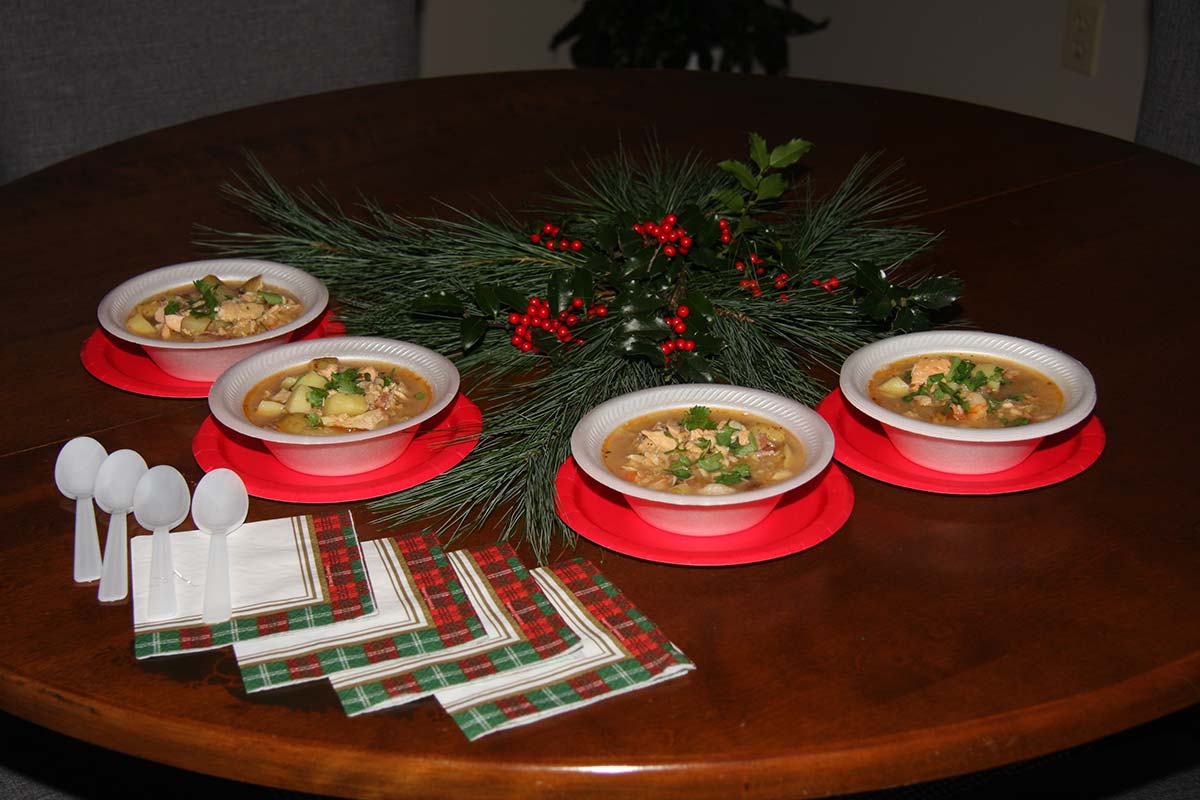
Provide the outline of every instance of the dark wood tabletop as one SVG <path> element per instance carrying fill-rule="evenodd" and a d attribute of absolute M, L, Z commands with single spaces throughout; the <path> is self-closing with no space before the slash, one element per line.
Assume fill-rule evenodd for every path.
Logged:
<path fill-rule="evenodd" d="M 121 142 L 0 187 L 0 234 L 8 299 L 0 515 L 0 709 L 71 736 L 156 761 L 254 783 L 347 796 L 523 797 L 559 791 L 590 797 L 793 797 L 860 791 L 974 771 L 1072 747 L 1200 702 L 1200 531 L 1195 474 L 1198 382 L 1195 307 L 1200 269 L 1200 169 L 1123 141 L 1019 115 L 915 94 L 791 79 L 666 72 L 553 72 L 436 79 L 338 92 L 220 115 Z M 742 156 L 750 129 L 775 142 L 799 135 L 817 143 L 807 162 L 818 190 L 836 185 L 859 155 L 877 150 L 907 163 L 903 175 L 927 192 L 918 223 L 945 233 L 926 263 L 966 278 L 963 312 L 978 327 L 1044 342 L 1078 357 L 1095 375 L 1107 447 L 1094 467 L 1058 485 L 998 497 L 943 496 L 899 488 L 847 470 L 857 502 L 838 534 L 813 550 L 755 565 L 715 568 L 670 566 L 629 558 L 581 541 L 577 553 L 593 560 L 699 667 L 684 678 L 469 744 L 434 701 L 347 719 L 329 686 L 316 683 L 247 697 L 229 651 L 135 662 L 129 607 L 97 604 L 95 588 L 71 582 L 72 505 L 54 489 L 53 462 L 64 441 L 83 434 L 179 468 L 193 486 L 202 473 L 191 457 L 190 440 L 208 412 L 204 400 L 166 400 L 130 394 L 95 380 L 80 365 L 79 348 L 96 326 L 96 303 L 114 284 L 148 269 L 208 255 L 194 245 L 196 223 L 242 231 L 256 224 L 218 192 L 252 151 L 285 186 L 321 185 L 349 206 L 362 194 L 414 215 L 435 211 L 435 198 L 458 206 L 521 205 L 552 186 L 544 173 L 642 138 L 649 129 L 671 151 L 701 150 L 714 159 Z M 253 500 L 252 520 L 326 508 Z M 362 537 L 383 536 L 364 504 L 352 504 Z"/>

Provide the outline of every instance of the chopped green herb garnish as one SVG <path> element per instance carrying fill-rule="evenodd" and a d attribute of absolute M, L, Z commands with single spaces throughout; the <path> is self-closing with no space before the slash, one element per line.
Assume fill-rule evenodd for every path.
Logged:
<path fill-rule="evenodd" d="M 417 392 L 414 396 L 415 399 L 424 399 L 425 397 L 425 393 L 423 392 Z"/>
<path fill-rule="evenodd" d="M 755 452 L 758 449 L 756 440 L 753 433 L 747 432 L 748 440 L 746 444 L 735 445 L 730 448 L 732 454 L 739 457 L 748 455 Z"/>
<path fill-rule="evenodd" d="M 280 294 L 259 289 L 257 293 L 268 305 L 279 305 L 283 303 L 283 298 Z"/>
<path fill-rule="evenodd" d="M 321 406 L 329 393 L 327 390 L 316 387 L 308 387 L 306 398 L 308 402 L 311 406 Z"/>
<path fill-rule="evenodd" d="M 710 419 L 710 409 L 703 406 L 693 406 L 681 420 L 681 425 L 688 430 L 702 429 L 707 430 L 717 428 L 717 424 Z"/>
<path fill-rule="evenodd" d="M 696 466 L 706 471 L 711 472 L 719 470 L 722 464 L 722 459 L 720 455 L 714 454 L 703 457 L 696 462 Z"/>
<path fill-rule="evenodd" d="M 164 308 L 164 314 L 169 315 L 175 315 L 179 313 L 180 309 L 180 304 L 178 300 L 170 300 Z"/>
<path fill-rule="evenodd" d="M 717 445 L 726 448 L 730 447 L 736 434 L 737 430 L 727 425 L 719 429 L 714 437 Z"/>
<path fill-rule="evenodd" d="M 364 394 L 364 390 L 357 385 L 356 381 L 362 377 L 356 368 L 351 368 L 340 372 L 336 372 L 331 375 L 329 380 L 326 384 L 325 389 L 334 390 L 347 394 Z"/>
<path fill-rule="evenodd" d="M 202 315 L 212 315 L 215 311 L 220 302 L 215 293 L 217 285 L 209 283 L 202 279 L 198 279 L 193 283 L 197 289 L 201 294 L 201 300 L 192 306 L 192 311 L 202 310 Z"/>
<path fill-rule="evenodd" d="M 390 373 L 385 373 L 379 375 L 382 385 L 385 387 L 391 386 L 395 382 L 392 377 Z"/>
<path fill-rule="evenodd" d="M 724 472 L 714 478 L 716 482 L 727 485 L 732 485 L 751 478 L 751 474 L 748 466 L 743 464 L 739 464 Z"/>
<path fill-rule="evenodd" d="M 1032 421 L 1028 418 L 1022 417 L 1010 420 L 1002 419 L 1001 422 L 1006 427 L 1026 425 Z"/>
<path fill-rule="evenodd" d="M 314 412 L 306 415 L 306 422 L 309 427 L 320 427 L 321 423 L 321 419 L 319 415 Z"/>

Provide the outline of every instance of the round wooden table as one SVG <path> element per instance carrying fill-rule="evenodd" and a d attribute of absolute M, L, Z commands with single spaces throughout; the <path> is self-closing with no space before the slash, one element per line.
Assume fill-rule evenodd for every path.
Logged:
<path fill-rule="evenodd" d="M 1157 718 L 1200 701 L 1200 533 L 1195 474 L 1197 368 L 1194 305 L 1200 261 L 1200 170 L 1124 141 L 991 109 L 894 91 L 786 79 L 669 72 L 554 72 L 425 80 L 304 98 L 200 120 L 104 148 L 0 188 L 0 232 L 9 291 L 2 469 L 4 534 L 0 539 L 0 708 L 68 735 L 167 764 L 261 784 L 349 796 L 527 796 L 558 791 L 584 796 L 779 797 L 852 792 L 970 772 L 1071 747 Z M 1086 362 L 1096 378 L 1108 447 L 1093 467 L 1059 485 L 1002 496 L 943 496 L 900 488 L 848 471 L 857 499 L 852 517 L 836 536 L 813 550 L 748 567 L 690 568 L 639 561 L 582 542 L 579 547 L 699 665 L 682 679 L 469 744 L 433 701 L 350 719 L 324 683 L 246 696 L 229 651 L 135 662 L 129 608 L 98 605 L 94 587 L 71 582 L 71 505 L 54 490 L 53 463 L 64 440 L 84 434 L 179 468 L 193 485 L 202 473 L 190 454 L 190 439 L 208 412 L 204 401 L 139 397 L 102 384 L 80 366 L 79 347 L 96 326 L 95 303 L 115 283 L 150 268 L 206 255 L 192 244 L 195 223 L 242 231 L 255 223 L 218 192 L 251 150 L 285 186 L 323 185 L 348 205 L 361 194 L 416 215 L 435 210 L 434 197 L 458 206 L 519 205 L 552 186 L 542 172 L 642 139 L 648 129 L 671 151 L 701 150 L 712 159 L 743 157 L 749 129 L 774 142 L 800 135 L 817 143 L 807 161 L 819 190 L 836 185 L 860 154 L 880 150 L 907 163 L 903 176 L 927 190 L 917 224 L 946 233 L 927 263 L 966 278 L 965 314 L 975 325 L 1052 344 Z M 252 520 L 323 509 L 254 500 Z M 363 504 L 352 505 L 363 537 L 384 536 Z"/>

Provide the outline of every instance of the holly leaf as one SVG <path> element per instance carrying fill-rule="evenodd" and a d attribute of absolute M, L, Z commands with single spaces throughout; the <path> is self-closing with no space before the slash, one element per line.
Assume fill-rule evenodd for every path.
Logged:
<path fill-rule="evenodd" d="M 891 326 L 893 330 L 901 332 L 914 332 L 926 330 L 931 327 L 931 323 L 927 316 L 918 309 L 912 306 L 901 306 Z"/>
<path fill-rule="evenodd" d="M 521 293 L 507 286 L 491 285 L 490 287 L 495 293 L 498 299 L 503 305 L 518 311 L 524 311 L 528 303 L 528 298 L 524 297 Z"/>
<path fill-rule="evenodd" d="M 556 336 L 539 328 L 533 328 L 531 331 L 531 340 L 537 348 L 539 352 L 553 358 L 557 357 L 560 353 L 561 347 L 561 343 Z"/>
<path fill-rule="evenodd" d="M 670 331 L 664 319 L 656 314 L 627 315 L 618 323 L 618 331 L 623 334 L 632 335 L 642 335 L 653 334 L 654 337 L 665 337 Z M 658 305 L 653 306 L 657 309 Z"/>
<path fill-rule="evenodd" d="M 718 353 L 724 348 L 725 344 L 723 340 L 716 336 L 710 333 L 695 333 L 691 338 L 696 344 L 695 348 L 692 353 L 698 355 L 712 355 Z"/>
<path fill-rule="evenodd" d="M 580 266 L 584 269 L 596 275 L 606 275 L 613 265 L 611 259 L 602 253 L 592 252 Z"/>
<path fill-rule="evenodd" d="M 811 142 L 798 138 L 792 140 L 785 144 L 775 147 L 771 152 L 769 161 L 770 167 L 780 169 L 795 163 L 813 147 Z"/>
<path fill-rule="evenodd" d="M 616 353 L 626 356 L 640 356 L 648 358 L 653 362 L 661 362 L 664 356 L 660 347 L 648 339 L 643 337 L 630 335 L 632 336 L 614 337 L 612 348 Z"/>
<path fill-rule="evenodd" d="M 772 173 L 764 178 L 758 185 L 757 198 L 760 200 L 768 200 L 776 198 L 782 195 L 787 187 L 787 182 L 781 174 L 777 173 Z"/>
<path fill-rule="evenodd" d="M 464 306 L 460 298 L 455 295 L 445 292 L 437 292 L 421 295 L 412 302 L 411 310 L 415 313 L 439 316 L 461 315 L 464 310 Z"/>
<path fill-rule="evenodd" d="M 745 207 L 745 201 L 741 192 L 737 189 L 731 187 L 725 189 L 719 190 L 714 193 L 714 197 L 723 209 L 730 213 L 740 213 Z"/>
<path fill-rule="evenodd" d="M 734 176 L 746 191 L 754 191 L 757 185 L 756 181 L 748 166 L 743 162 L 731 160 L 727 160 L 718 163 L 718 167 Z"/>
<path fill-rule="evenodd" d="M 618 232 L 615 224 L 606 224 L 598 226 L 595 233 L 597 244 L 603 249 L 610 250 L 616 247 L 618 242 Z"/>
<path fill-rule="evenodd" d="M 460 337 L 462 346 L 464 353 L 469 351 L 478 346 L 481 342 L 487 330 L 487 327 L 484 319 L 479 317 L 470 316 L 463 318 L 460 328 Z"/>
<path fill-rule="evenodd" d="M 716 311 L 714 306 L 707 296 L 697 291 L 691 291 L 685 294 L 685 303 L 689 308 L 691 313 L 688 319 L 689 325 L 694 324 L 698 318 L 710 325 L 715 324 L 716 318 Z"/>
<path fill-rule="evenodd" d="M 500 299 L 495 287 L 485 284 L 476 283 L 474 287 L 474 297 L 477 305 L 484 313 L 494 316 L 499 311 L 500 305 Z"/>
<path fill-rule="evenodd" d="M 750 142 L 750 154 L 753 161 L 759 167 L 760 172 L 766 170 L 770 165 L 770 157 L 765 139 L 757 133 L 752 132 L 749 134 Z"/>
<path fill-rule="evenodd" d="M 586 269 L 576 269 L 573 273 L 571 279 L 571 287 L 572 299 L 577 298 L 584 300 L 585 305 L 591 300 L 594 289 L 594 282 L 593 277 Z"/>
<path fill-rule="evenodd" d="M 686 354 L 679 362 L 679 373 L 689 381 L 703 383 L 712 383 L 716 381 L 717 377 L 710 362 L 701 355 L 697 355 L 695 351 Z"/>
<path fill-rule="evenodd" d="M 942 275 L 934 275 L 918 283 L 910 296 L 910 301 L 923 307 L 931 309 L 938 309 L 947 307 L 960 298 L 964 289 L 963 281 L 957 277 Z"/>
<path fill-rule="evenodd" d="M 865 263 L 852 262 L 857 285 L 869 294 L 886 294 L 891 287 L 884 271 L 871 264 Z"/>
<path fill-rule="evenodd" d="M 572 298 L 570 286 L 563 270 L 556 270 L 551 275 L 548 285 L 547 300 L 550 306 L 551 313 L 555 314 L 569 307 Z"/>

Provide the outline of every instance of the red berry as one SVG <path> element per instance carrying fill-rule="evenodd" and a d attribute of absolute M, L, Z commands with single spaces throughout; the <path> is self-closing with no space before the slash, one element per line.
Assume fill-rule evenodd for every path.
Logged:
<path fill-rule="evenodd" d="M 578 251 L 582 249 L 583 244 L 581 240 L 576 239 L 570 242 L 570 249 L 574 251 Z"/>
<path fill-rule="evenodd" d="M 546 248 L 550 250 L 554 250 L 556 246 L 554 240 L 547 240 L 545 243 Z"/>
<path fill-rule="evenodd" d="M 820 285 L 821 283 L 822 282 L 818 279 L 813 279 L 809 282 L 813 285 Z"/>
<path fill-rule="evenodd" d="M 787 302 L 789 299 L 789 295 L 785 293 L 780 295 L 779 300 L 781 302 Z"/>
<path fill-rule="evenodd" d="M 530 352 L 534 349 L 534 345 L 529 341 L 522 341 L 519 345 L 519 347 L 522 351 L 527 353 Z"/>
<path fill-rule="evenodd" d="M 541 239 L 540 235 L 536 233 L 530 235 L 530 241 L 533 243 L 540 243 Z"/>
<path fill-rule="evenodd" d="M 828 279 L 828 284 L 833 288 L 837 288 L 840 284 L 840 280 L 836 277 L 832 277 Z"/>
<path fill-rule="evenodd" d="M 563 251 L 569 250 L 570 246 L 570 242 L 565 239 L 561 239 L 558 244 L 558 248 Z"/>
<path fill-rule="evenodd" d="M 762 290 L 757 286 L 752 288 L 751 292 L 754 297 L 760 297 L 762 294 Z"/>
<path fill-rule="evenodd" d="M 722 229 L 726 229 L 730 226 L 728 220 L 722 218 L 718 220 L 719 227 Z"/>
<path fill-rule="evenodd" d="M 660 347 L 664 354 L 670 354 L 674 349 L 674 343 L 669 340 L 662 343 Z"/>
<path fill-rule="evenodd" d="M 695 340 L 684 340 L 683 346 L 686 351 L 691 351 L 695 349 L 696 345 Z"/>
<path fill-rule="evenodd" d="M 756 275 L 761 275 L 765 273 L 765 268 L 760 267 L 755 270 Z"/>
<path fill-rule="evenodd" d="M 579 316 L 571 314 L 565 318 L 565 322 L 568 326 L 572 326 L 576 325 L 579 321 Z"/>
<path fill-rule="evenodd" d="M 516 325 L 520 323 L 521 319 L 521 315 L 514 312 L 509 314 L 508 318 L 509 324 Z"/>
<path fill-rule="evenodd" d="M 756 253 L 752 253 L 748 256 L 752 264 L 756 264 L 761 263 L 761 259 Z"/>
<path fill-rule="evenodd" d="M 524 325 L 518 325 L 514 330 L 515 335 L 521 337 L 527 337 L 529 334 L 529 330 L 528 326 Z"/>
<path fill-rule="evenodd" d="M 538 307 L 537 312 L 538 317 L 544 320 L 548 318 L 550 313 L 548 306 L 543 305 Z"/>
<path fill-rule="evenodd" d="M 643 234 L 643 229 L 642 225 L 636 223 L 631 226 L 633 231 L 639 234 Z"/>
<path fill-rule="evenodd" d="M 584 300 L 577 297 L 572 299 L 571 306 L 573 308 L 582 308 L 585 304 Z"/>
<path fill-rule="evenodd" d="M 542 226 L 542 232 L 547 234 L 551 234 L 555 228 L 549 223 L 547 223 Z"/>
<path fill-rule="evenodd" d="M 672 325 L 672 329 L 675 333 L 680 334 L 686 332 L 687 328 L 686 324 L 682 322 L 677 323 Z"/>
<path fill-rule="evenodd" d="M 730 234 L 726 231 L 721 234 L 720 239 L 722 243 L 727 243 L 731 242 L 731 238 Z"/>
<path fill-rule="evenodd" d="M 602 305 L 597 305 L 595 311 L 596 315 L 602 317 L 606 316 L 608 313 L 607 307 Z"/>
<path fill-rule="evenodd" d="M 511 344 L 516 347 L 520 347 L 521 343 L 525 340 L 522 337 L 515 335 L 510 338 Z"/>
<path fill-rule="evenodd" d="M 559 226 L 552 226 L 551 230 L 552 234 L 557 235 L 561 229 Z"/>
<path fill-rule="evenodd" d="M 743 279 L 739 280 L 739 287 L 747 287 L 753 285 L 753 281 L 750 279 Z"/>
<path fill-rule="evenodd" d="M 787 273 L 780 273 L 777 278 L 779 280 L 784 281 L 788 280 L 789 277 Z"/>
<path fill-rule="evenodd" d="M 686 318 L 690 313 L 690 309 L 687 305 L 682 305 L 677 308 L 676 315 L 681 318 Z"/>
<path fill-rule="evenodd" d="M 680 236 L 679 243 L 682 248 L 687 249 L 691 247 L 693 242 L 692 238 L 687 236 Z"/>
<path fill-rule="evenodd" d="M 672 227 L 676 225 L 678 219 L 676 215 L 674 213 L 666 215 L 663 222 L 667 227 Z"/>
<path fill-rule="evenodd" d="M 663 253 L 668 257 L 673 257 L 677 254 L 677 250 L 674 246 L 670 245 L 666 245 L 663 249 Z"/>

